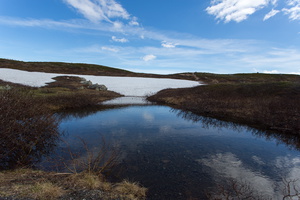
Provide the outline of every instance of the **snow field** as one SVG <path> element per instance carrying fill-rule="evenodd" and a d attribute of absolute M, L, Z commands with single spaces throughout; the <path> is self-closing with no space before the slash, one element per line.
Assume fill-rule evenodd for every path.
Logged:
<path fill-rule="evenodd" d="M 103 84 L 110 90 L 122 94 L 126 96 L 142 96 L 151 95 L 156 93 L 161 90 L 169 88 L 181 88 L 199 86 L 200 84 L 195 81 L 182 80 L 161 78 L 151 78 L 129 77 L 123 77 L 101 76 L 69 74 L 46 73 L 42 72 L 31 72 L 19 70 L 4 68 L 0 68 L 0 80 L 27 85 L 37 87 L 45 86 L 46 84 L 54 81 L 52 78 L 59 76 L 76 76 L 84 78 L 88 80 L 92 81 L 93 84 Z"/>

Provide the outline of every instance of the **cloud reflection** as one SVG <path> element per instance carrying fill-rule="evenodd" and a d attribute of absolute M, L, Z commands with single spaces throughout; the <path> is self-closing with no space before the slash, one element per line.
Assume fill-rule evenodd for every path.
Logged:
<path fill-rule="evenodd" d="M 275 182 L 268 177 L 267 177 L 260 172 L 254 171 L 249 168 L 235 155 L 229 152 L 225 153 L 219 153 L 215 155 L 211 155 L 209 158 L 200 159 L 196 160 L 201 164 L 209 167 L 212 169 L 216 180 L 227 179 L 233 180 L 239 183 L 247 184 L 255 194 L 261 194 L 265 195 L 269 197 L 274 197 L 278 196 L 278 193 Z M 261 158 L 255 157 L 256 160 L 260 160 Z"/>
<path fill-rule="evenodd" d="M 262 165 L 268 165 L 267 170 L 273 170 L 277 171 L 279 175 L 282 180 L 274 178 L 268 177 L 265 174 L 265 172 L 261 172 L 255 169 L 251 169 L 247 167 L 245 163 L 234 154 L 230 152 L 220 153 L 214 155 L 210 155 L 208 158 L 199 159 L 195 160 L 200 164 L 209 167 L 212 171 L 215 180 L 220 183 L 225 179 L 234 181 L 234 182 L 246 187 L 250 190 L 252 195 L 259 196 L 264 198 L 273 199 L 282 199 L 284 195 L 291 194 L 295 194 L 299 191 L 300 187 L 300 157 L 293 157 L 289 155 L 277 157 L 269 163 L 267 163 L 257 156 L 251 156 L 252 160 L 257 164 Z M 288 183 L 290 183 L 290 188 L 288 188 Z M 297 196 L 298 198 L 300 194 Z"/>
<path fill-rule="evenodd" d="M 154 117 L 153 115 L 148 112 L 144 112 L 143 115 L 143 119 L 148 122 L 153 122 L 155 118 Z"/>

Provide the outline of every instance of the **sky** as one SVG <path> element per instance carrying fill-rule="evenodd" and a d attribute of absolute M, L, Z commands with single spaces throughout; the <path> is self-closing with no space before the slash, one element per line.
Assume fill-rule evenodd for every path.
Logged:
<path fill-rule="evenodd" d="M 186 72 L 204 72 L 229 74 L 236 73 L 283 73 L 300 74 L 300 0 L 0 0 L 0 57 L 10 59 L 25 61 L 48 61 L 97 64 L 139 72 L 156 73 L 164 74 Z"/>

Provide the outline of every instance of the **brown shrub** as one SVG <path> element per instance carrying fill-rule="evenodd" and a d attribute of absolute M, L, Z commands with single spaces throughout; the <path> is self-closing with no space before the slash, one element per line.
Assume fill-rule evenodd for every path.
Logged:
<path fill-rule="evenodd" d="M 58 131 L 58 121 L 53 115 L 48 113 L 41 102 L 36 100 L 32 97 L 31 93 L 25 90 L 9 90 L 7 91 L 0 91 L 0 153 L 0 168 L 4 169 L 13 168 L 21 166 L 31 165 L 45 154 L 48 153 L 53 146 L 59 134 Z"/>
<path fill-rule="evenodd" d="M 174 89 L 170 89 L 162 91 L 153 96 L 148 98 L 148 100 L 170 105 L 178 108 L 191 111 L 198 114 L 210 117 L 215 117 L 222 120 L 238 122 L 260 128 L 266 129 L 270 129 L 291 134 L 300 134 L 300 106 L 299 102 L 300 96 L 300 87 L 299 83 L 292 83 L 280 82 L 278 83 L 267 83 L 245 84 L 220 84 L 201 86 L 193 88 Z"/>

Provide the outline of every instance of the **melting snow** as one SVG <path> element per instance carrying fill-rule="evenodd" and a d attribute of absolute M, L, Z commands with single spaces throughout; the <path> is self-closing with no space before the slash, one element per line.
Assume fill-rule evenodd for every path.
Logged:
<path fill-rule="evenodd" d="M 109 90 L 117 92 L 126 96 L 144 96 L 154 94 L 163 89 L 170 88 L 181 88 L 199 86 L 199 83 L 195 81 L 181 80 L 176 79 L 156 78 L 119 77 L 105 76 L 80 75 L 72 74 L 59 74 L 53 73 L 35 72 L 31 72 L 19 70 L 4 68 L 0 68 L 0 79 L 10 82 L 37 87 L 45 86 L 46 84 L 54 81 L 52 78 L 59 76 L 77 76 L 82 77 L 93 82 L 93 83 L 104 84 Z"/>

